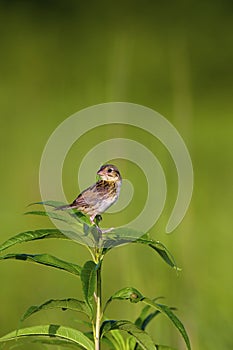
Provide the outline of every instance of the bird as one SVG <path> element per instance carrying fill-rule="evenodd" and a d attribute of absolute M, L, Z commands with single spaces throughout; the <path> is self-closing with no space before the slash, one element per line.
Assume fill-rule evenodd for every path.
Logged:
<path fill-rule="evenodd" d="M 115 165 L 110 164 L 106 164 L 101 166 L 97 173 L 100 179 L 97 182 L 81 192 L 74 201 L 70 204 L 62 206 L 55 208 L 58 210 L 76 209 L 86 215 L 89 216 L 91 224 L 93 225 L 95 224 L 94 220 L 97 215 L 101 215 L 103 213 L 111 206 L 116 202 L 119 196 L 120 191 L 122 183 L 122 178 L 120 173 L 118 169 Z"/>

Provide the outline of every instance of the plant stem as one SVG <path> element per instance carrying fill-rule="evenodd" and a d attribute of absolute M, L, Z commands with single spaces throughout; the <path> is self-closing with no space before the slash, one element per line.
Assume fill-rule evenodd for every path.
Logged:
<path fill-rule="evenodd" d="M 101 275 L 101 269 L 102 261 L 100 260 L 100 256 L 98 256 L 97 261 L 97 262 L 99 265 L 97 271 L 97 279 L 96 298 L 96 315 L 95 334 L 95 350 L 100 350 L 100 330 L 102 315 L 102 294 Z"/>

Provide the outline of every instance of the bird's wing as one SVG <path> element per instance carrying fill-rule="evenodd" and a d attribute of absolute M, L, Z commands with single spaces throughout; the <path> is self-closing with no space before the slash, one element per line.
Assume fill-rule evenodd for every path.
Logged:
<path fill-rule="evenodd" d="M 94 184 L 79 194 L 79 196 L 74 200 L 75 201 L 71 204 L 74 205 L 77 207 L 95 206 L 100 200 L 101 202 L 101 191 L 98 190 L 96 186 L 96 184 Z"/>

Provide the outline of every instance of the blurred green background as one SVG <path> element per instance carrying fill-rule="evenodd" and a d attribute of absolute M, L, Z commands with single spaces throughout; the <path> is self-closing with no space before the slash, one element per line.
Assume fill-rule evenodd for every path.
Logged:
<path fill-rule="evenodd" d="M 114 101 L 125 101 L 144 105 L 156 110 L 172 122 L 184 139 L 188 147 L 193 161 L 195 184 L 192 202 L 185 219 L 172 235 L 165 235 L 165 226 L 175 199 L 177 187 L 177 176 L 173 162 L 162 145 L 145 134 L 135 132 L 134 139 L 144 143 L 157 155 L 163 166 L 168 180 L 168 197 L 163 215 L 151 231 L 153 237 L 162 241 L 173 253 L 182 271 L 179 275 L 167 267 L 155 253 L 145 248 L 128 245 L 114 251 L 106 257 L 104 268 L 104 297 L 106 298 L 114 291 L 125 286 L 132 285 L 148 296 L 165 296 L 164 303 L 178 307 L 178 315 L 187 328 L 194 350 L 232 349 L 233 345 L 231 325 L 233 316 L 232 293 L 232 197 L 233 193 L 232 178 L 233 120 L 232 115 L 233 3 L 229 1 L 176 1 L 164 2 L 142 1 L 44 1 L 6 1 L 0 1 L 0 90 L 1 210 L 1 242 L 22 231 L 35 228 L 53 226 L 47 219 L 24 216 L 27 204 L 40 200 L 38 177 L 40 160 L 46 141 L 57 126 L 70 115 L 83 108 L 100 103 Z M 51 298 L 81 297 L 80 281 L 65 273 L 27 263 L 12 261 L 3 261 L 0 267 L 1 289 L 0 336 L 16 328 L 20 318 L 28 306 L 41 303 Z M 95 144 L 114 135 L 112 128 L 100 128 L 85 135 L 73 146 L 64 169 L 64 182 L 68 199 L 72 200 L 77 192 L 77 169 L 82 157 Z M 33 253 L 48 252 L 61 258 L 82 264 L 89 256 L 84 248 L 72 243 L 51 241 L 24 244 L 11 251 Z M 184 350 L 184 344 L 177 332 L 168 321 L 161 316 L 147 329 L 158 343 L 169 344 Z M 135 207 L 139 208 L 145 196 L 142 173 L 130 162 L 116 160 L 124 176 L 130 178 L 135 186 Z M 48 311 L 34 316 L 24 324 L 57 323 L 79 327 L 76 314 Z M 138 305 L 116 303 L 109 308 L 109 316 L 134 319 L 140 309 Z M 134 132 L 125 127 L 118 130 L 117 136 L 126 137 Z M 112 220 L 107 213 L 106 220 Z"/>

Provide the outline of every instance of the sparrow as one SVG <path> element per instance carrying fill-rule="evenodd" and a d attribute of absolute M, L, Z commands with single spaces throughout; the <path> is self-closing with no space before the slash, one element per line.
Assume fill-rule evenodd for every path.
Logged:
<path fill-rule="evenodd" d="M 76 209 L 84 214 L 89 216 L 91 224 L 95 224 L 94 220 L 96 216 L 101 214 L 104 212 L 117 201 L 121 189 L 122 179 L 119 171 L 116 166 L 111 164 L 107 164 L 101 166 L 97 173 L 100 179 L 97 182 L 80 193 L 78 196 L 71 204 L 58 207 L 55 209 L 57 210 Z"/>

